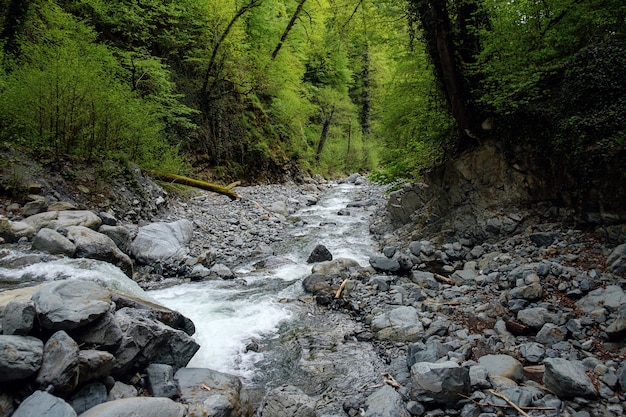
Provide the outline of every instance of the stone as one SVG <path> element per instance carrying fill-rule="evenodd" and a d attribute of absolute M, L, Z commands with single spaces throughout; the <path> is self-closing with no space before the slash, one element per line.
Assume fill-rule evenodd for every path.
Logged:
<path fill-rule="evenodd" d="M 88 326 L 81 327 L 71 332 L 71 336 L 82 346 L 103 348 L 115 350 L 119 345 L 123 336 L 119 325 L 113 313 L 109 311 L 93 322 Z"/>
<path fill-rule="evenodd" d="M 343 272 L 348 272 L 352 268 L 358 267 L 360 266 L 358 262 L 352 259 L 346 258 L 338 258 L 328 261 L 315 264 L 312 267 L 312 273 L 317 273 L 325 275 L 340 274 Z"/>
<path fill-rule="evenodd" d="M 32 330 L 36 314 L 35 305 L 31 300 L 12 300 L 4 307 L 2 321 L 2 333 L 5 335 L 10 335 L 25 336 Z"/>
<path fill-rule="evenodd" d="M 98 215 L 102 221 L 102 226 L 117 226 L 117 219 L 113 215 L 106 212 L 99 212 Z"/>
<path fill-rule="evenodd" d="M 209 277 L 222 280 L 233 279 L 235 278 L 235 275 L 230 268 L 220 263 L 218 263 L 209 268 Z"/>
<path fill-rule="evenodd" d="M 451 349 L 450 347 L 445 345 L 435 338 L 431 338 L 425 343 L 413 343 L 408 346 L 407 365 L 409 368 L 414 364 L 418 362 L 436 362 L 446 356 Z"/>
<path fill-rule="evenodd" d="M 37 233 L 33 240 L 32 246 L 33 248 L 47 253 L 63 255 L 70 257 L 74 255 L 76 248 L 75 244 L 66 237 L 54 230 L 47 228 L 42 228 Z"/>
<path fill-rule="evenodd" d="M 36 198 L 32 201 L 27 202 L 22 209 L 22 216 L 26 217 L 46 211 L 48 209 L 48 205 L 44 198 L 40 196 L 36 196 Z"/>
<path fill-rule="evenodd" d="M 556 239 L 556 234 L 548 232 L 539 232 L 535 233 L 531 233 L 528 238 L 538 247 L 550 246 Z"/>
<path fill-rule="evenodd" d="M 621 306 L 626 304 L 626 294 L 620 286 L 616 285 L 609 285 L 604 288 L 600 288 L 593 290 L 575 303 L 576 307 L 585 312 L 588 313 L 601 308 L 605 308 L 610 311 L 616 311 Z"/>
<path fill-rule="evenodd" d="M 79 370 L 79 384 L 83 384 L 93 380 L 99 380 L 107 376 L 111 371 L 115 365 L 115 356 L 112 354 L 106 351 L 91 349 L 81 349 L 78 354 Z"/>
<path fill-rule="evenodd" d="M 331 277 L 317 273 L 314 273 L 305 278 L 302 282 L 303 288 L 308 292 L 313 294 L 324 293 L 332 293 L 332 277 Z"/>
<path fill-rule="evenodd" d="M 42 326 L 47 329 L 54 330 L 64 330 L 73 329 L 95 321 L 111 309 L 111 293 L 94 282 L 82 280 L 69 280 L 67 281 L 57 281 L 44 286 L 35 292 L 32 298 Z"/>
<path fill-rule="evenodd" d="M 548 347 L 553 347 L 551 346 L 555 344 L 562 341 L 566 339 L 566 332 L 560 327 L 552 323 L 546 323 L 539 331 L 536 336 L 536 341 Z"/>
<path fill-rule="evenodd" d="M 133 273 L 133 265 L 130 257 L 120 250 L 113 240 L 105 235 L 83 226 L 67 226 L 68 234 L 68 238 L 73 241 L 76 246 L 74 257 L 94 259 L 104 261 L 115 265 L 121 269 L 127 276 L 132 277 Z"/>
<path fill-rule="evenodd" d="M 519 346 L 519 351 L 526 360 L 531 363 L 540 363 L 545 356 L 546 352 L 542 344 L 534 342 L 530 342 L 528 343 L 524 343 Z"/>
<path fill-rule="evenodd" d="M 626 274 L 626 243 L 618 246 L 614 249 L 608 257 L 606 262 L 607 270 L 612 273 L 618 275 L 622 275 Z"/>
<path fill-rule="evenodd" d="M 40 368 L 43 360 L 43 353 L 44 345 L 42 341 L 36 338 L 28 336 L 0 335 L 0 382 L 8 382 L 22 380 L 30 377 L 36 374 Z"/>
<path fill-rule="evenodd" d="M 9 243 L 14 243 L 18 241 L 22 238 L 31 238 L 36 234 L 37 230 L 27 223 L 22 221 L 11 221 L 4 216 L 0 216 L 0 238 Z"/>
<path fill-rule="evenodd" d="M 533 307 L 520 310 L 517 314 L 517 318 L 521 323 L 525 325 L 536 329 L 540 328 L 545 324 L 546 320 L 546 316 L 549 312 L 543 307 Z"/>
<path fill-rule="evenodd" d="M 60 398 L 43 391 L 36 391 L 25 399 L 20 405 L 12 416 L 13 417 L 76 417 L 77 415 L 73 408 L 66 402 Z"/>
<path fill-rule="evenodd" d="M 310 397 L 298 388 L 290 385 L 283 385 L 269 391 L 265 396 L 256 414 L 257 417 L 316 417 L 315 406 L 315 400 Z"/>
<path fill-rule="evenodd" d="M 114 385 L 109 392 L 107 397 L 107 401 L 112 401 L 123 398 L 127 398 L 136 397 L 138 393 L 136 388 L 134 386 L 123 383 L 117 380 Z"/>
<path fill-rule="evenodd" d="M 59 228 L 66 228 L 72 226 L 82 226 L 96 231 L 100 226 L 102 221 L 95 213 L 85 210 L 66 210 L 64 211 L 50 211 L 33 215 L 24 219 L 24 222 L 31 226 L 36 232 L 45 227 L 55 230 Z"/>
<path fill-rule="evenodd" d="M 315 263 L 327 261 L 332 261 L 333 257 L 329 250 L 322 244 L 318 244 L 313 250 L 309 256 L 306 262 L 309 263 Z"/>
<path fill-rule="evenodd" d="M 410 417 L 409 413 L 402 397 L 395 389 L 388 385 L 384 385 L 383 387 L 376 390 L 366 399 L 366 415 L 369 417 Z"/>
<path fill-rule="evenodd" d="M 134 258 L 145 264 L 151 265 L 165 262 L 169 260 L 181 260 L 188 254 L 189 250 L 187 246 L 191 239 L 193 230 L 193 225 L 189 220 L 183 219 L 178 221 L 170 223 L 159 222 L 150 224 L 139 228 L 137 235 L 131 245 L 131 252 Z"/>
<path fill-rule="evenodd" d="M 513 299 L 522 299 L 526 300 L 531 301 L 541 300 L 543 296 L 543 290 L 542 286 L 538 283 L 531 283 L 533 284 L 518 287 L 514 288 L 510 291 L 510 297 Z"/>
<path fill-rule="evenodd" d="M 597 392 L 592 381 L 586 373 L 586 369 L 582 362 L 578 361 L 572 361 L 561 358 L 548 358 L 544 360 L 545 370 L 543 381 L 547 388 L 560 398 L 569 399 L 576 397 L 580 397 L 594 399 L 597 397 Z"/>
<path fill-rule="evenodd" d="M 474 365 L 469 368 L 470 380 L 472 388 L 479 389 L 484 389 L 491 388 L 491 384 L 489 381 L 489 375 L 487 370 L 485 367 L 478 365 Z"/>
<path fill-rule="evenodd" d="M 520 383 L 524 377 L 522 364 L 516 359 L 508 355 L 500 354 L 489 354 L 479 358 L 478 363 L 486 369 L 490 377 L 493 378 L 499 376 L 507 378 Z"/>
<path fill-rule="evenodd" d="M 44 345 L 43 360 L 41 368 L 36 378 L 36 381 L 42 389 L 46 389 L 49 385 L 53 385 L 54 393 L 64 395 L 70 393 L 78 386 L 79 376 L 79 359 L 78 355 L 79 349 L 78 345 L 65 331 L 61 330 L 53 334 Z"/>
<path fill-rule="evenodd" d="M 13 414 L 15 410 L 13 397 L 9 394 L 3 391 L 0 395 L 0 417 L 9 417 Z"/>
<path fill-rule="evenodd" d="M 116 317 L 124 334 L 119 349 L 114 353 L 117 360 L 112 375 L 121 377 L 131 375 L 144 369 L 151 363 L 160 363 L 170 365 L 177 369 L 184 367 L 198 350 L 199 346 L 189 335 L 180 330 L 174 329 L 152 318 L 149 310 L 138 310 L 126 307 L 116 311 Z"/>
<path fill-rule="evenodd" d="M 131 245 L 132 241 L 131 237 L 131 233 L 129 229 L 123 226 L 120 226 L 104 224 L 98 229 L 98 232 L 105 235 L 110 238 L 121 251 L 126 254 L 131 254 Z"/>
<path fill-rule="evenodd" d="M 92 383 L 94 384 L 89 384 L 82 387 L 69 399 L 69 403 L 76 413 L 80 414 L 94 407 L 107 401 L 107 393 L 106 386 L 101 383 Z"/>
<path fill-rule="evenodd" d="M 276 201 L 270 204 L 268 208 L 268 210 L 274 213 L 281 215 L 285 217 L 288 217 L 290 213 L 286 201 L 282 200 L 283 201 Z"/>
<path fill-rule="evenodd" d="M 98 405 L 90 409 L 79 415 L 79 417 L 165 417 L 186 417 L 185 407 L 181 404 L 175 402 L 168 398 L 140 397 L 133 397 L 129 398 L 124 398 L 106 402 Z"/>
<path fill-rule="evenodd" d="M 432 403 L 445 405 L 447 407 L 453 407 L 463 398 L 458 394 L 469 395 L 471 384 L 468 368 L 459 366 L 456 362 L 448 361 L 435 363 L 425 362 L 415 363 L 411 368 L 411 378 L 412 384 L 410 390 L 410 399 L 424 403 Z"/>
<path fill-rule="evenodd" d="M 371 325 L 372 331 L 376 333 L 377 338 L 381 340 L 386 340 L 406 342 L 415 342 L 423 339 L 424 335 L 424 326 L 418 319 L 418 312 L 413 306 L 402 306 L 381 314 L 373 318 Z"/>
<path fill-rule="evenodd" d="M 152 363 L 146 369 L 146 378 L 149 389 L 153 397 L 164 397 L 172 399 L 176 398 L 178 395 L 178 387 L 173 377 L 173 368 L 169 365 Z"/>
<path fill-rule="evenodd" d="M 374 256 L 369 258 L 369 263 L 376 271 L 386 273 L 392 273 L 396 272 L 400 270 L 400 265 L 398 261 L 394 259 L 387 258 L 386 256 Z"/>
<path fill-rule="evenodd" d="M 193 368 L 181 368 L 175 374 L 175 379 L 179 386 L 181 401 L 188 406 L 189 417 L 215 416 L 248 417 L 254 412 L 241 382 L 237 377 L 209 369 Z M 209 390 L 199 388 L 203 383 Z"/>

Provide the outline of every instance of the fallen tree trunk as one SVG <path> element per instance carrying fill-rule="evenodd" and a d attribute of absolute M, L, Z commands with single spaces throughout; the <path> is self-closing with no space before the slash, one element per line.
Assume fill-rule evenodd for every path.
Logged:
<path fill-rule="evenodd" d="M 228 196 L 231 200 L 235 200 L 241 197 L 234 191 L 232 189 L 203 181 L 168 173 L 156 172 L 151 171 L 147 174 L 157 180 L 166 181 L 193 187 L 217 193 Z"/>

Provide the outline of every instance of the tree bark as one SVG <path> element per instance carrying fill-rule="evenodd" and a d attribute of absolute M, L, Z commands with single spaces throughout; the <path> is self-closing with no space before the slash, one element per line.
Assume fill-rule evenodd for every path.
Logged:
<path fill-rule="evenodd" d="M 288 35 L 295 23 L 295 22 L 299 16 L 304 4 L 308 0 L 300 0 L 296 9 L 284 31 L 281 37 L 279 42 L 273 52 L 271 57 L 272 61 L 275 59 L 283 45 Z"/>
<path fill-rule="evenodd" d="M 176 183 L 201 189 L 225 195 L 232 200 L 235 200 L 241 197 L 236 192 L 231 189 L 214 184 L 186 177 L 173 174 L 151 171 L 147 173 L 156 180 L 167 181 L 172 183 Z"/>

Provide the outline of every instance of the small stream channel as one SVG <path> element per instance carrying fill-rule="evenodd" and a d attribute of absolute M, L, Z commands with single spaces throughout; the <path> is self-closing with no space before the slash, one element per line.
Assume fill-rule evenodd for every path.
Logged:
<path fill-rule="evenodd" d="M 240 376 L 252 393 L 253 400 L 258 402 L 265 391 L 284 384 L 294 385 L 318 400 L 318 415 L 331 415 L 342 414 L 342 404 L 346 399 L 363 394 L 372 386 L 380 382 L 381 362 L 370 344 L 357 341 L 348 336 L 358 330 L 359 324 L 342 313 L 320 308 L 302 289 L 302 280 L 311 273 L 311 266 L 306 261 L 312 249 L 319 243 L 324 244 L 336 258 L 351 258 L 365 266 L 373 252 L 374 243 L 369 234 L 369 219 L 373 209 L 358 207 L 349 207 L 350 215 L 338 215 L 339 210 L 346 208 L 347 203 L 362 199 L 363 188 L 350 184 L 333 186 L 316 205 L 307 207 L 294 214 L 294 226 L 288 237 L 274 247 L 276 255 L 260 265 L 246 265 L 236 271 L 237 279 L 232 281 L 209 281 L 185 284 L 148 293 L 166 306 L 179 311 L 192 319 L 196 326 L 195 337 L 202 347 L 187 366 L 209 368 Z"/>

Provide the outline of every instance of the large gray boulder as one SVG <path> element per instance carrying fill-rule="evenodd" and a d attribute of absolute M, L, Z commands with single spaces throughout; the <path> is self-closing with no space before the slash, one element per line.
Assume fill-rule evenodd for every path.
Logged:
<path fill-rule="evenodd" d="M 93 383 L 81 387 L 76 393 L 72 395 L 69 401 L 71 407 L 75 410 L 77 414 L 83 413 L 91 408 L 103 403 L 107 401 L 107 390 L 105 385 L 101 383 Z"/>
<path fill-rule="evenodd" d="M 176 369 L 186 366 L 189 361 L 200 347 L 189 335 L 182 331 L 174 329 L 151 318 L 150 310 L 139 310 L 128 308 L 122 308 L 115 313 L 123 333 L 123 337 L 119 348 L 115 353 L 117 361 L 113 372 L 114 376 L 127 376 L 138 371 L 142 371 L 151 363 L 160 363 L 170 365 Z"/>
<path fill-rule="evenodd" d="M 306 262 L 309 263 L 315 263 L 327 261 L 332 261 L 333 257 L 331 253 L 324 244 L 318 244 L 313 250 L 309 256 Z"/>
<path fill-rule="evenodd" d="M 413 306 L 402 306 L 387 312 L 377 315 L 373 320 L 371 324 L 372 331 L 374 331 L 378 339 L 402 342 L 416 342 L 422 340 L 424 336 L 424 325 L 419 321 L 418 312 Z"/>
<path fill-rule="evenodd" d="M 132 240 L 130 231 L 127 227 L 103 224 L 98 230 L 98 232 L 107 236 L 112 239 L 115 244 L 122 252 L 126 254 L 130 254 Z"/>
<path fill-rule="evenodd" d="M 626 274 L 626 244 L 623 244 L 616 247 L 611 253 L 607 259 L 606 264 L 607 270 L 612 273 L 618 275 L 622 275 Z"/>
<path fill-rule="evenodd" d="M 2 322 L 2 332 L 6 335 L 27 335 L 33 327 L 36 314 L 35 305 L 31 300 L 25 300 L 15 300 L 11 301 L 7 304 L 2 312 L 3 313 Z"/>
<path fill-rule="evenodd" d="M 13 417 L 76 417 L 77 415 L 72 407 L 62 399 L 43 391 L 36 391 L 24 400 L 12 416 Z"/>
<path fill-rule="evenodd" d="M 96 347 L 114 351 L 120 344 L 123 334 L 114 314 L 109 311 L 93 322 L 88 326 L 81 327 L 71 332 L 71 336 L 84 347 Z"/>
<path fill-rule="evenodd" d="M 72 257 L 76 250 L 75 244 L 66 237 L 54 230 L 47 228 L 43 228 L 38 231 L 33 240 L 32 247 L 35 249 L 52 254 L 58 254 Z"/>
<path fill-rule="evenodd" d="M 394 259 L 387 258 L 386 256 L 374 256 L 369 259 L 370 265 L 378 272 L 390 273 L 394 273 L 400 271 L 400 265 L 398 261 Z"/>
<path fill-rule="evenodd" d="M 313 265 L 312 269 L 312 273 L 318 273 L 324 275 L 340 274 L 348 271 L 352 268 L 358 267 L 360 266 L 358 262 L 352 259 L 346 258 L 337 258 L 330 261 L 322 262 Z"/>
<path fill-rule="evenodd" d="M 50 211 L 33 215 L 26 218 L 22 221 L 32 227 L 36 232 L 43 228 L 56 229 L 61 228 L 65 228 L 73 226 L 81 226 L 96 230 L 101 225 L 102 221 L 94 212 L 83 210 L 68 210 L 64 211 Z"/>
<path fill-rule="evenodd" d="M 545 368 L 545 372 L 543 378 L 543 382 L 548 389 L 561 398 L 568 399 L 579 397 L 593 399 L 597 397 L 597 392 L 592 381 L 586 373 L 586 369 L 584 365 L 581 361 L 571 361 L 561 358 L 548 358 L 543 361 Z"/>
<path fill-rule="evenodd" d="M 111 307 L 111 293 L 94 282 L 82 280 L 55 281 L 34 292 L 32 299 L 35 304 L 41 325 L 45 328 L 52 330 L 66 330 L 76 328 L 92 322 L 104 315 Z"/>
<path fill-rule="evenodd" d="M 152 265 L 158 263 L 163 263 L 173 259 L 178 260 L 182 259 L 188 252 L 187 244 L 190 242 L 193 231 L 193 225 L 187 218 L 170 223 L 158 222 L 139 228 L 138 233 L 131 245 L 131 252 L 135 259 L 145 264 Z"/>
<path fill-rule="evenodd" d="M 485 368 L 491 378 L 498 377 L 504 377 L 520 383 L 524 377 L 523 365 L 516 359 L 511 356 L 502 354 L 490 354 L 481 357 L 478 361 L 479 365 Z"/>
<path fill-rule="evenodd" d="M 107 402 L 98 405 L 90 409 L 79 415 L 79 417 L 174 417 L 183 417 L 186 415 L 184 406 L 169 399 L 160 397 L 156 398 L 150 397 L 130 397 Z"/>
<path fill-rule="evenodd" d="M 4 239 L 7 242 L 12 243 L 16 242 L 23 237 L 30 238 L 35 235 L 37 231 L 29 224 L 25 222 L 17 221 L 11 221 L 4 216 L 0 216 L 0 238 Z"/>
<path fill-rule="evenodd" d="M 51 336 L 45 344 L 42 365 L 36 379 L 41 389 L 45 389 L 49 386 L 52 385 L 55 394 L 65 395 L 71 392 L 78 386 L 79 378 L 79 348 L 77 343 L 64 331 L 58 331 Z"/>
<path fill-rule="evenodd" d="M 109 352 L 105 351 L 90 349 L 81 349 L 78 354 L 79 366 L 79 384 L 83 384 L 90 381 L 99 380 L 109 375 L 115 364 L 115 356 Z"/>
<path fill-rule="evenodd" d="M 0 335 L 0 382 L 9 382 L 28 378 L 36 374 L 42 365 L 44 345 L 42 341 L 37 338 L 26 336 Z"/>
<path fill-rule="evenodd" d="M 402 397 L 395 389 L 388 385 L 384 385 L 369 396 L 366 401 L 367 411 L 367 416 L 370 417 L 411 417 L 410 416 Z"/>
<path fill-rule="evenodd" d="M 459 366 L 456 362 L 447 361 L 434 363 L 428 362 L 419 362 L 414 364 L 411 368 L 411 377 L 412 385 L 410 391 L 410 395 L 412 399 L 419 402 L 441 404 L 446 406 L 453 407 L 458 401 L 464 399 L 458 394 L 468 395 L 471 387 L 470 377 L 468 368 Z"/>
<path fill-rule="evenodd" d="M 315 400 L 310 397 L 298 388 L 290 385 L 284 385 L 273 389 L 267 393 L 257 413 L 257 417 L 316 417 L 315 406 Z"/>
<path fill-rule="evenodd" d="M 586 313 L 587 313 L 600 308 L 605 308 L 610 311 L 616 311 L 621 306 L 626 304 L 626 293 L 619 285 L 610 285 L 605 288 L 599 288 L 590 292 L 584 297 L 576 302 L 576 307 Z"/>
<path fill-rule="evenodd" d="M 132 277 L 133 271 L 133 265 L 130 257 L 121 251 L 112 239 L 105 235 L 83 226 L 73 226 L 67 228 L 68 232 L 68 238 L 74 242 L 76 249 L 74 256 L 78 258 L 86 258 L 99 260 L 111 263 L 119 267 L 127 276 Z"/>
<path fill-rule="evenodd" d="M 243 388 L 241 381 L 237 377 L 208 369 L 192 368 L 183 368 L 176 371 L 175 378 L 179 386 L 181 401 L 188 405 L 188 411 L 189 417 L 213 416 L 246 417 L 252 416 L 253 410 L 250 404 L 247 393 Z"/>
<path fill-rule="evenodd" d="M 173 399 L 178 396 L 178 387 L 173 376 L 173 368 L 169 365 L 152 363 L 146 369 L 146 378 L 149 389 L 153 397 L 164 397 Z"/>

